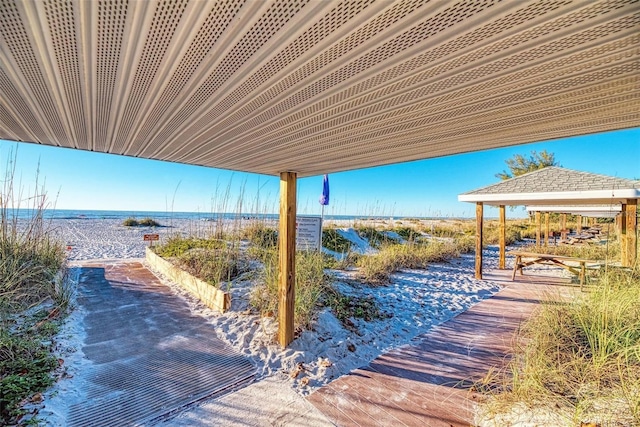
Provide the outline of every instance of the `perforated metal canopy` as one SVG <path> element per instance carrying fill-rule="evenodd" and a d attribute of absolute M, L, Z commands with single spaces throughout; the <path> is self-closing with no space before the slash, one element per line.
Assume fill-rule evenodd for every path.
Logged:
<path fill-rule="evenodd" d="M 267 174 L 291 171 L 303 176 L 434 157 L 555 138 L 640 126 L 640 5 L 634 1 L 444 1 L 302 0 L 138 1 L 116 0 L 75 1 L 59 0 L 24 1 L 4 0 L 0 4 L 0 138 Z"/>

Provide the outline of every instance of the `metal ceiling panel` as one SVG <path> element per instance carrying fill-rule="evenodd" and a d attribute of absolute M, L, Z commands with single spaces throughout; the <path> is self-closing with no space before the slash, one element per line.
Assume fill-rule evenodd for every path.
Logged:
<path fill-rule="evenodd" d="M 544 0 L 535 1 L 319 0 L 176 0 L 146 1 L 110 0 L 0 1 L 0 138 L 266 174 L 294 171 L 303 176 L 416 160 L 557 138 L 640 126 L 640 2 L 629 0 L 596 1 Z"/>

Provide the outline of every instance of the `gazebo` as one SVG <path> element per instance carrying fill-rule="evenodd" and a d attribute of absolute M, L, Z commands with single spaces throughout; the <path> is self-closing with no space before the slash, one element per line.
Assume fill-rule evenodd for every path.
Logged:
<path fill-rule="evenodd" d="M 296 178 L 640 126 L 638 71 L 638 5 L 632 0 L 613 2 L 478 1 L 266 0 L 257 1 L 177 0 L 5 0 L 0 5 L 0 138 L 270 175 L 280 177 L 280 342 L 286 346 L 293 338 L 295 266 Z"/>
<path fill-rule="evenodd" d="M 548 212 L 572 213 L 583 212 L 592 216 L 606 208 L 604 212 L 617 212 L 619 230 L 621 238 L 621 262 L 623 266 L 631 266 L 637 261 L 637 207 L 640 196 L 640 181 L 630 180 L 550 166 L 459 195 L 457 200 L 467 202 L 476 203 L 476 255 L 475 274 L 477 278 L 482 279 L 482 249 L 483 209 L 484 205 L 498 206 L 499 210 L 500 238 L 499 249 L 500 253 L 499 268 L 504 269 L 506 252 L 505 238 L 506 206 L 526 205 L 528 210 L 536 212 L 537 241 L 540 242 L 541 218 L 540 212 L 545 212 L 546 234 L 548 239 Z"/>

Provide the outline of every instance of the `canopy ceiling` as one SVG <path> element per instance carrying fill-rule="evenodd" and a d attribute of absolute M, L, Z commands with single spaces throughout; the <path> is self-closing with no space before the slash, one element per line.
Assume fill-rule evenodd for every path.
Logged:
<path fill-rule="evenodd" d="M 640 199 L 640 181 L 631 180 L 550 166 L 459 195 L 457 200 L 465 202 L 480 202 L 490 205 L 528 205 L 527 209 L 532 210 L 537 206 L 541 206 L 535 210 L 542 211 L 541 207 L 557 206 L 559 210 L 547 209 L 547 211 L 561 211 L 564 204 L 564 212 L 569 212 L 578 205 L 599 205 L 594 207 L 585 206 L 587 210 L 601 210 L 603 205 L 608 206 L 620 205 L 630 200 Z"/>
<path fill-rule="evenodd" d="M 615 217 L 622 212 L 622 206 L 619 204 L 614 204 L 612 205 L 570 205 L 562 206 L 550 205 L 526 206 L 525 208 L 529 213 L 534 212 L 544 212 L 565 213 L 575 215 L 579 215 L 587 217 L 606 218 L 611 218 Z"/>
<path fill-rule="evenodd" d="M 3 0 L 0 4 L 0 138 L 267 174 L 291 171 L 303 176 L 440 156 L 575 135 L 640 126 L 640 9 L 635 1 L 432 1 L 314 0 L 138 1 L 116 0 L 77 1 L 55 0 L 29 1 Z"/>

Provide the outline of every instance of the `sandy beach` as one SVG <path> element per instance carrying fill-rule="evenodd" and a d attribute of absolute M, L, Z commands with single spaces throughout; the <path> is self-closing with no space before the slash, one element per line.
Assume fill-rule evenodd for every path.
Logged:
<path fill-rule="evenodd" d="M 215 421 L 225 406 L 232 412 L 237 405 L 226 405 L 222 402 L 256 400 L 256 405 L 247 405 L 245 417 L 254 421 L 237 425 L 272 425 L 275 417 L 289 420 L 288 425 L 324 425 L 329 422 L 305 401 L 304 396 L 354 369 L 365 365 L 384 352 L 409 342 L 416 336 L 464 311 L 474 304 L 495 294 L 500 288 L 497 283 L 473 279 L 474 255 L 464 255 L 449 262 L 430 265 L 426 270 L 403 270 L 394 274 L 388 286 L 369 287 L 354 280 L 355 271 L 331 271 L 335 287 L 346 295 L 358 295 L 374 299 L 389 318 L 367 322 L 361 319 L 353 319 L 355 328 L 346 330 L 328 308 L 320 312 L 312 330 L 304 332 L 284 351 L 273 341 L 277 326 L 273 318 L 257 316 L 249 311 L 249 295 L 255 284 L 255 276 L 247 275 L 235 280 L 231 287 L 232 304 L 230 312 L 221 314 L 208 308 L 167 279 L 159 276 L 179 297 L 187 301 L 192 312 L 200 316 L 227 343 L 239 352 L 247 356 L 257 368 L 258 381 L 245 389 L 185 410 L 160 425 L 217 425 Z M 73 271 L 89 260 L 116 262 L 125 259 L 143 259 L 146 244 L 141 237 L 146 233 L 158 233 L 162 238 L 176 233 L 185 234 L 201 233 L 212 224 L 190 220 L 176 220 L 166 227 L 124 227 L 119 219 L 62 219 L 52 221 L 52 226 L 68 247 L 69 264 Z M 76 310 L 68 319 L 60 335 L 61 340 L 58 346 L 70 377 L 59 381 L 45 396 L 45 407 L 39 412 L 49 426 L 64 426 L 67 407 L 81 399 L 82 380 L 91 370 L 91 365 L 82 357 L 83 335 L 83 310 Z M 497 249 L 489 248 L 485 253 L 485 265 L 490 269 L 497 264 Z M 346 222 L 341 232 L 343 236 L 357 240 Z M 354 241 L 359 251 L 375 250 L 361 241 Z M 301 366 L 304 370 L 299 374 L 295 373 Z M 286 413 L 281 413 L 285 401 Z"/>

